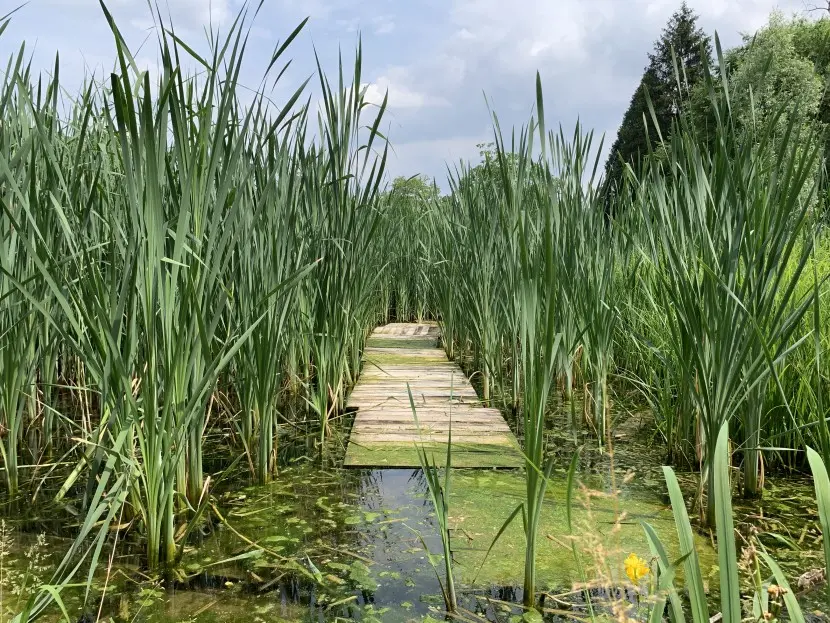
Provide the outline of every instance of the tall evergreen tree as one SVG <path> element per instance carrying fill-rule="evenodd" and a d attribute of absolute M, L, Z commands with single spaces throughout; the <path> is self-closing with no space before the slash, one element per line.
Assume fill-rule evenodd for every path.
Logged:
<path fill-rule="evenodd" d="M 692 87 L 703 78 L 705 68 L 711 57 L 711 38 L 696 26 L 698 17 L 684 1 L 680 8 L 672 15 L 649 56 L 649 62 L 638 86 L 634 93 L 608 157 L 605 167 L 605 179 L 611 189 L 621 182 L 623 168 L 620 160 L 634 164 L 648 151 L 649 143 L 653 146 L 658 136 L 653 125 L 646 98 L 646 90 L 651 99 L 660 132 L 665 136 L 670 130 L 672 121 L 678 114 Z M 674 58 L 676 58 L 680 76 L 678 81 Z"/>

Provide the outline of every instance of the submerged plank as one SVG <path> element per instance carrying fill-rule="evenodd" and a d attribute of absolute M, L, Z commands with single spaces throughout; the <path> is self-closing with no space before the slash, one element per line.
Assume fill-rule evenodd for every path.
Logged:
<path fill-rule="evenodd" d="M 472 385 L 457 364 L 449 361 L 438 346 L 440 335 L 436 324 L 393 323 L 376 329 L 367 341 L 361 378 L 348 398 L 347 406 L 357 410 L 346 454 L 345 465 L 357 467 L 420 467 L 416 448 L 423 446 L 439 465 L 445 462 L 448 439 L 452 433 L 452 465 L 459 467 L 520 467 L 524 462 L 517 440 L 497 409 L 483 407 Z M 415 406 L 415 415 L 410 404 L 410 392 Z"/>
<path fill-rule="evenodd" d="M 420 467 L 415 443 L 389 443 L 359 444 L 350 442 L 347 453 L 345 465 L 352 467 L 382 467 L 415 468 Z M 517 449 L 513 453 L 505 451 L 502 446 L 483 444 L 463 444 L 453 440 L 451 460 L 453 467 L 467 468 L 498 467 L 515 468 L 522 464 L 521 455 Z M 425 446 L 432 463 L 443 466 L 446 458 L 446 443 L 427 443 Z"/>

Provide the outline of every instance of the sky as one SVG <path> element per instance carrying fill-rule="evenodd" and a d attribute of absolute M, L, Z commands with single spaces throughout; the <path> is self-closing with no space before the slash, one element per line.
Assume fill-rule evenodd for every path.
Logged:
<path fill-rule="evenodd" d="M 535 75 L 538 69 L 543 83 L 547 124 L 560 123 L 570 132 L 577 121 L 605 139 L 605 151 L 610 146 L 653 46 L 668 18 L 680 6 L 677 0 L 266 0 L 252 24 L 241 83 L 255 90 L 277 42 L 284 39 L 304 17 L 311 19 L 286 54 L 295 60 L 269 97 L 284 102 L 315 69 L 315 49 L 326 72 L 335 74 L 339 49 L 346 65 L 352 62 L 359 36 L 363 46 L 363 76 L 369 101 L 379 103 L 388 91 L 388 110 L 382 125 L 393 146 L 387 169 L 390 177 L 427 174 L 444 187 L 447 168 L 460 160 L 478 160 L 478 144 L 492 140 L 492 121 L 487 102 L 498 115 L 502 130 L 528 122 L 535 100 Z M 102 75 L 111 69 L 115 53 L 114 42 L 98 0 L 31 0 L 13 15 L 11 24 L 0 38 L 0 68 L 24 43 L 34 71 L 50 72 L 59 52 L 62 82 L 71 93 L 89 70 Z M 775 8 L 787 14 L 809 14 L 810 0 L 689 0 L 705 31 L 718 33 L 725 49 L 741 43 L 742 33 L 752 33 L 765 24 Z M 204 49 L 207 28 L 226 28 L 243 6 L 242 0 L 159 0 L 160 9 L 174 24 L 180 37 L 198 49 Z M 106 0 L 139 65 L 152 72 L 157 68 L 154 27 L 147 0 Z M 16 7 L 23 0 L 0 0 L 0 15 Z M 308 97 L 316 98 L 312 80 Z"/>

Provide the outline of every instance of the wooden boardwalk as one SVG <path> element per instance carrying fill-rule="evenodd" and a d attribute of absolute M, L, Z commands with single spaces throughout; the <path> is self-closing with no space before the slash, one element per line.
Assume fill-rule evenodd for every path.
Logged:
<path fill-rule="evenodd" d="M 450 424 L 452 429 L 452 465 L 459 467 L 518 467 L 524 463 L 517 441 L 498 409 L 482 407 L 474 388 L 456 363 L 450 362 L 438 344 L 438 326 L 433 324 L 394 323 L 376 329 L 369 338 L 364 354 L 362 371 L 357 384 L 349 396 L 347 407 L 357 409 L 344 464 L 355 467 L 419 467 L 416 444 L 423 444 L 439 464 L 444 464 Z M 417 424 L 411 408 L 407 386 L 411 389 L 417 415 Z"/>

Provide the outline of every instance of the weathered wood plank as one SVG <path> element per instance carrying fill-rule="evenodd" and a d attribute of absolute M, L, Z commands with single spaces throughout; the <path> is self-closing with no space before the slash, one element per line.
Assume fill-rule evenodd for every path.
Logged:
<path fill-rule="evenodd" d="M 376 425 L 362 427 L 361 433 L 355 433 L 354 441 L 377 435 L 400 435 L 415 442 L 432 435 L 439 435 L 443 437 L 442 441 L 446 441 L 450 429 L 446 426 L 422 426 L 418 428 L 406 428 L 394 426 L 383 426 Z M 475 439 L 481 438 L 510 436 L 511 431 L 507 428 L 500 430 L 488 430 L 482 431 L 477 427 L 472 428 L 462 427 L 452 427 L 452 433 L 454 440 L 460 441 L 467 437 Z"/>
<path fill-rule="evenodd" d="M 447 422 L 422 422 L 418 427 L 401 423 L 396 423 L 360 422 L 359 433 L 353 431 L 352 435 L 361 435 L 366 433 L 385 432 L 396 432 L 417 437 L 419 431 L 426 433 L 439 432 L 446 434 L 451 429 L 454 436 L 465 434 L 485 436 L 491 434 L 512 434 L 508 426 L 496 426 L 492 423 L 478 422 L 463 425 L 453 424 L 451 428 Z"/>
<path fill-rule="evenodd" d="M 365 348 L 363 370 L 356 386 L 347 400 L 348 407 L 357 409 L 346 455 L 346 466 L 418 467 L 416 447 L 424 446 L 440 464 L 445 460 L 447 440 L 452 431 L 452 463 L 459 467 L 518 467 L 524 462 L 516 439 L 498 409 L 483 407 L 472 385 L 457 364 L 449 361 L 438 346 L 439 330 L 435 324 L 394 323 L 375 329 Z M 410 390 L 415 404 L 417 423 L 411 409 L 409 397 Z"/>
<path fill-rule="evenodd" d="M 421 423 L 430 422 L 444 422 L 448 424 L 452 422 L 460 426 L 470 422 L 494 425 L 504 421 L 500 416 L 479 415 L 475 414 L 468 414 L 462 417 L 453 417 L 448 414 L 443 414 L 432 413 L 428 414 L 420 414 L 417 421 Z M 411 414 L 399 413 L 390 413 L 377 410 L 369 413 L 362 413 L 355 418 L 355 422 L 371 423 L 382 422 L 392 422 L 404 424 L 414 424 Z"/>
<path fill-rule="evenodd" d="M 394 433 L 355 434 L 353 443 L 366 445 L 371 444 L 387 443 L 394 444 L 409 443 L 415 445 L 419 443 L 446 443 L 448 439 L 448 434 L 424 434 L 420 436 Z M 509 446 L 510 440 L 507 435 L 484 436 L 468 435 L 459 436 L 453 435 L 453 443 L 465 444 Z"/>
<path fill-rule="evenodd" d="M 411 394 L 416 403 L 419 398 L 424 397 L 431 397 L 444 398 L 448 401 L 452 398 L 460 400 L 468 398 L 474 403 L 478 400 L 476 392 L 472 389 L 451 388 L 407 387 L 404 382 L 402 387 L 391 387 L 375 386 L 360 388 L 356 388 L 351 395 L 350 399 L 358 397 L 362 399 L 376 397 L 381 397 L 387 399 L 408 399 Z"/>

